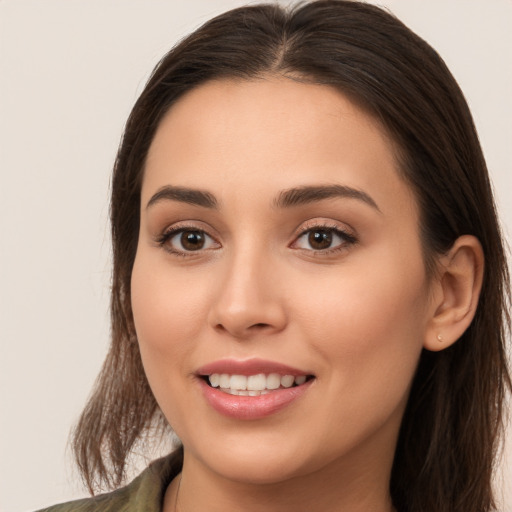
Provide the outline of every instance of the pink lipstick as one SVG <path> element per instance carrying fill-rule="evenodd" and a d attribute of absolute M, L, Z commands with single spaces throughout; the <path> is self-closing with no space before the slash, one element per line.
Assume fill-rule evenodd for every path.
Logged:
<path fill-rule="evenodd" d="M 314 380 L 314 375 L 310 372 L 279 363 L 260 359 L 252 359 L 241 361 L 226 359 L 213 362 L 199 368 L 197 373 L 203 394 L 208 403 L 218 412 L 226 416 L 246 420 L 254 420 L 266 417 L 277 412 L 290 405 L 305 394 Z"/>

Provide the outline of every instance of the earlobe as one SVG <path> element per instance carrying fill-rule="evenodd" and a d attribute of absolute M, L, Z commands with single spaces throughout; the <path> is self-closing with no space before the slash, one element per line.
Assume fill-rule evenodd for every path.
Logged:
<path fill-rule="evenodd" d="M 438 275 L 434 284 L 436 289 L 433 295 L 432 314 L 425 332 L 424 348 L 433 351 L 441 351 L 456 342 L 470 325 L 476 312 L 483 279 L 484 259 L 483 251 L 480 243 L 476 237 L 469 235 L 464 235 L 457 239 L 450 250 L 439 259 Z"/>

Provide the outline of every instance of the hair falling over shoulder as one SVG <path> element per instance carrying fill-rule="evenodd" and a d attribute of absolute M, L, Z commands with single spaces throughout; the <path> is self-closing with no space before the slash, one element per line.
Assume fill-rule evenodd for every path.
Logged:
<path fill-rule="evenodd" d="M 249 79 L 271 74 L 308 82 L 333 85 L 382 122 L 399 148 L 402 173 L 415 192 L 421 213 L 421 231 L 427 271 L 433 272 L 434 256 L 445 253 L 459 236 L 470 233 L 480 239 L 485 257 L 484 283 L 475 320 L 457 343 L 440 352 L 422 352 L 402 424 L 391 477 L 391 495 L 396 509 L 401 512 L 489 512 L 496 509 L 492 481 L 505 419 L 504 403 L 511 386 L 505 347 L 510 330 L 510 286 L 505 250 L 484 158 L 469 109 L 457 83 L 436 51 L 392 15 L 370 4 L 339 0 L 302 2 L 289 10 L 272 3 L 238 8 L 212 19 L 174 47 L 157 66 L 129 116 L 115 164 L 112 184 L 111 213 L 114 270 L 111 305 L 112 336 L 110 349 L 91 396 L 74 432 L 73 445 L 79 468 L 91 492 L 103 485 L 112 488 L 121 485 L 130 452 L 142 440 L 169 434 L 170 430 L 153 396 L 143 370 L 131 312 L 130 280 L 138 239 L 141 184 L 146 155 L 161 118 L 184 93 L 207 81 L 220 78 Z"/>

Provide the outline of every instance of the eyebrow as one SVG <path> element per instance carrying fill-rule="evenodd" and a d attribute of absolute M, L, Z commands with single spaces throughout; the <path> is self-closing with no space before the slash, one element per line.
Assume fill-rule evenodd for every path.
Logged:
<path fill-rule="evenodd" d="M 288 189 L 281 192 L 274 202 L 274 206 L 281 208 L 285 208 L 297 206 L 332 198 L 347 198 L 359 200 L 369 205 L 380 213 L 382 212 L 372 197 L 363 191 L 351 187 L 340 185 L 320 185 L 318 186 L 305 186 Z"/>
<path fill-rule="evenodd" d="M 316 186 L 304 186 L 288 189 L 281 192 L 273 202 L 274 206 L 280 208 L 288 208 L 308 204 L 326 199 L 337 198 L 345 198 L 356 199 L 362 201 L 381 213 L 381 211 L 373 198 L 363 191 L 351 187 L 340 185 L 320 185 Z M 159 189 L 150 199 L 147 204 L 146 209 L 159 202 L 166 200 L 176 201 L 207 208 L 214 209 L 218 209 L 218 202 L 214 195 L 207 191 L 176 186 L 167 185 Z"/>
<path fill-rule="evenodd" d="M 193 205 L 212 209 L 216 209 L 218 205 L 216 198 L 208 191 L 168 185 L 159 189 L 151 198 L 148 202 L 146 208 L 148 208 L 159 202 L 165 200 L 169 200 L 187 203 Z"/>

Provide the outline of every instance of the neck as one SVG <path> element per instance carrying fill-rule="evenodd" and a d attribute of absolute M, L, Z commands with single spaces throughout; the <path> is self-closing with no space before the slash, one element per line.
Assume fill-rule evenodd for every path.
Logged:
<path fill-rule="evenodd" d="M 190 512 L 196 510 L 209 510 L 209 512 L 233 512 L 243 510 L 247 512 L 303 512 L 314 510 L 318 512 L 393 512 L 389 492 L 389 480 L 391 465 L 384 472 L 377 453 L 373 464 L 362 467 L 353 461 L 348 464 L 344 461 L 335 461 L 321 469 L 274 483 L 256 484 L 225 478 L 185 453 L 183 472 L 173 480 L 166 493 L 163 512 Z"/>

